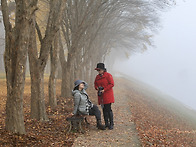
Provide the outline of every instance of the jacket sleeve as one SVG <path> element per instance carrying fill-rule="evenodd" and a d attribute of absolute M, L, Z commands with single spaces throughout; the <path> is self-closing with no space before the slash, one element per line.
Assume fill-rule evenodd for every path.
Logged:
<path fill-rule="evenodd" d="M 77 112 L 79 107 L 80 100 L 81 98 L 79 93 L 76 93 L 74 96 L 74 108 L 73 113 L 74 115 L 78 113 Z"/>
<path fill-rule="evenodd" d="M 94 87 L 97 91 L 98 90 L 98 86 L 96 81 L 97 77 L 94 82 Z"/>
<path fill-rule="evenodd" d="M 112 75 L 110 74 L 108 74 L 107 78 L 106 76 L 108 83 L 109 84 L 105 87 L 104 88 L 104 92 L 106 92 L 111 89 L 114 85 L 114 81 Z"/>

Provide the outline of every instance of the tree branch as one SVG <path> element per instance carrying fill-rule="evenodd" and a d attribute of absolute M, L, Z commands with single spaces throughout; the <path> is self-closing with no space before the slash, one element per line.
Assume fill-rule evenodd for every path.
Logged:
<path fill-rule="evenodd" d="M 41 43 L 43 39 L 42 36 L 41 31 L 37 22 L 36 20 L 35 26 L 37 31 L 37 33 L 40 41 Z"/>
<path fill-rule="evenodd" d="M 12 28 L 10 23 L 9 20 L 9 13 L 8 9 L 7 0 L 1 0 L 1 7 L 3 16 L 3 20 L 6 32 L 10 32 Z"/>

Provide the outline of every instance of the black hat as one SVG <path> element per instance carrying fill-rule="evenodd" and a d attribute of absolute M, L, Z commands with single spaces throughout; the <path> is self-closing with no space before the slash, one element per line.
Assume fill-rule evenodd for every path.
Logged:
<path fill-rule="evenodd" d="M 97 70 L 101 69 L 106 71 L 106 69 L 104 63 L 98 63 L 96 68 L 94 69 Z"/>

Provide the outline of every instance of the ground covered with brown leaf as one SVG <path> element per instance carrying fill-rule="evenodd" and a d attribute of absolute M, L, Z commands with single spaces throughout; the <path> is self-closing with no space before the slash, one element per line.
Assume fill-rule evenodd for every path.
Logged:
<path fill-rule="evenodd" d="M 59 96 L 57 97 L 58 101 L 57 99 L 58 106 L 53 110 L 48 106 L 48 98 L 47 87 L 48 87 L 47 83 L 48 79 L 44 80 L 46 81 L 45 86 L 45 92 L 46 102 L 47 112 L 49 119 L 49 121 L 44 122 L 40 122 L 36 120 L 31 119 L 30 116 L 30 79 L 26 79 L 25 89 L 24 94 L 24 109 L 25 121 L 26 135 L 13 134 L 6 131 L 5 130 L 5 115 L 6 93 L 6 84 L 5 80 L 1 79 L 0 80 L 0 137 L 0 146 L 55 146 L 72 146 L 74 140 L 78 135 L 78 133 L 71 133 L 67 134 L 66 132 L 66 128 L 68 124 L 66 120 L 66 118 L 70 113 L 72 111 L 73 103 L 72 98 L 66 98 L 66 99 Z M 57 81 L 57 95 L 60 95 L 60 81 Z"/>
<path fill-rule="evenodd" d="M 94 117 L 89 117 L 90 127 L 85 129 L 86 133 L 83 134 L 72 132 L 67 135 L 66 130 L 67 125 L 66 118 L 72 110 L 73 106 L 73 102 L 72 98 L 64 98 L 60 97 L 60 81 L 57 81 L 57 93 L 58 105 L 54 111 L 48 105 L 47 83 L 48 79 L 46 79 L 45 88 L 46 104 L 49 121 L 45 122 L 40 122 L 30 118 L 30 79 L 26 80 L 24 95 L 24 105 L 25 125 L 27 134 L 23 135 L 13 134 L 6 131 L 4 122 L 5 116 L 6 90 L 6 81 L 0 78 L 0 146 L 73 146 L 71 145 L 78 146 L 82 145 L 85 146 L 106 146 L 110 145 L 115 146 L 126 146 L 132 144 L 130 143 L 140 146 L 181 146 L 192 147 L 196 146 L 196 125 L 194 120 L 187 116 L 184 112 L 185 109 L 179 110 L 180 105 L 177 106 L 166 104 L 172 102 L 161 98 L 159 94 L 151 93 L 140 85 L 137 81 L 120 78 L 115 78 L 115 97 L 116 101 L 113 105 L 115 126 L 114 130 L 101 131 L 97 129 Z M 97 100 L 95 92 L 93 89 L 89 88 L 88 93 L 92 101 L 96 104 Z M 139 142 L 135 139 L 138 138 Z"/>
<path fill-rule="evenodd" d="M 178 146 L 195 147 L 196 145 L 196 120 L 195 122 L 196 115 L 195 111 L 189 110 L 187 109 L 176 101 L 171 99 L 163 98 L 159 92 L 159 94 L 151 92 L 148 88 L 141 87 L 143 86 L 138 85 L 137 81 L 132 80 L 127 82 L 127 79 L 121 79 L 121 83 L 124 83 L 124 88 L 130 93 L 123 93 L 130 98 L 131 102 L 131 106 L 132 118 L 136 125 L 136 129 L 138 130 L 142 146 L 173 146 L 180 147 Z"/>

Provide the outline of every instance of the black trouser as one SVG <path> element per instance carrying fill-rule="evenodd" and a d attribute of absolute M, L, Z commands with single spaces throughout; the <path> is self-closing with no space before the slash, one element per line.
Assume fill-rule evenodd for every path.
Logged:
<path fill-rule="evenodd" d="M 90 109 L 89 110 L 89 115 L 95 115 L 95 116 L 97 120 L 101 120 L 101 113 L 99 109 L 96 105 L 92 105 L 94 106 Z"/>
<path fill-rule="evenodd" d="M 111 107 L 111 103 L 107 104 L 104 104 L 103 111 L 104 112 L 106 113 L 107 111 L 108 113 L 112 111 Z"/>
<path fill-rule="evenodd" d="M 111 107 L 111 103 L 107 104 L 104 104 L 103 108 L 103 112 L 104 116 L 105 126 L 109 128 L 109 129 L 113 129 L 113 124 L 114 126 L 113 119 L 113 113 Z"/>

